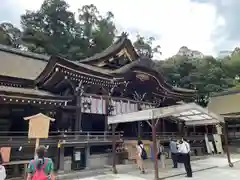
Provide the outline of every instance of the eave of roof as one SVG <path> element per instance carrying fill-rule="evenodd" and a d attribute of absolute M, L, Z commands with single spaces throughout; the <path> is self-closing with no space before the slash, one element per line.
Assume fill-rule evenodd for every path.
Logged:
<path fill-rule="evenodd" d="M 142 59 L 139 59 L 118 69 L 110 72 L 113 74 L 123 74 L 130 70 L 132 68 L 137 66 L 140 67 L 149 68 L 148 65 L 149 64 L 144 62 L 149 61 L 149 59 L 144 58 L 140 58 Z M 177 87 L 175 87 L 165 82 L 164 82 L 167 86 L 171 88 L 175 91 L 181 93 L 196 93 L 197 91 L 197 90 L 181 88 Z M 158 76 L 162 76 L 163 80 L 165 78 L 160 74 L 158 73 L 160 72 L 156 72 L 160 75 Z"/>
<path fill-rule="evenodd" d="M 17 93 L 27 95 L 45 96 L 48 97 L 58 97 L 58 95 L 53 94 L 49 92 L 42 90 L 35 89 L 29 88 L 24 88 L 14 87 L 4 86 L 0 86 L 0 92 L 5 93 L 3 92 L 10 93 L 8 92 L 13 93 Z"/>
<path fill-rule="evenodd" d="M 231 88 L 224 91 L 220 92 L 215 92 L 210 94 L 210 97 L 224 96 L 227 95 L 237 94 L 240 93 L 240 88 Z"/>
<path fill-rule="evenodd" d="M 50 59 L 50 56 L 48 56 L 40 54 L 33 53 L 28 51 L 24 51 L 20 49 L 13 48 L 8 46 L 2 45 L 0 43 L 0 51 L 2 51 L 18 55 L 31 58 L 40 60 L 47 61 Z"/>

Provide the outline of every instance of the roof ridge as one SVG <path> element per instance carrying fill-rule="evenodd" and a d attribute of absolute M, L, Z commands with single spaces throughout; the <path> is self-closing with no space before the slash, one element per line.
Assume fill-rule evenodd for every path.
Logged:
<path fill-rule="evenodd" d="M 120 36 L 117 36 L 117 40 L 114 42 L 109 46 L 107 48 L 100 52 L 95 54 L 92 56 L 82 59 L 78 60 L 78 62 L 84 63 L 97 59 L 99 59 L 110 54 L 111 53 L 115 50 L 119 48 L 125 41 L 126 40 L 128 40 L 128 34 L 123 32 Z"/>

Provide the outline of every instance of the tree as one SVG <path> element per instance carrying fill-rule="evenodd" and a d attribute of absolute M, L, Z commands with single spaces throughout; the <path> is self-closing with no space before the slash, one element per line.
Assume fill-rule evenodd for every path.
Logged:
<path fill-rule="evenodd" d="M 80 38 L 84 45 L 84 46 L 80 48 L 84 48 L 84 56 L 86 57 L 91 56 L 102 51 L 108 47 L 112 44 L 115 36 L 116 30 L 115 24 L 114 24 L 113 20 L 114 16 L 112 12 L 108 12 L 105 16 L 100 15 L 100 14 L 96 6 L 92 4 L 88 5 L 86 5 L 79 9 L 79 23 L 77 24 L 78 28 L 77 29 L 78 34 L 79 34 L 83 35 L 77 38 Z"/>
<path fill-rule="evenodd" d="M 238 75 L 239 77 L 240 73 L 240 48 L 235 48 L 231 55 L 232 56 L 227 57 L 222 60 L 222 65 L 223 67 L 226 71 L 230 77 L 234 78 Z"/>
<path fill-rule="evenodd" d="M 22 34 L 20 30 L 16 27 L 10 23 L 5 22 L 0 24 L 0 44 L 2 44 L 14 47 L 15 48 L 19 48 L 19 47 L 21 44 L 21 34 Z"/>
<path fill-rule="evenodd" d="M 74 37 L 73 36 L 75 26 L 76 22 L 75 21 L 74 14 L 68 10 L 69 6 L 64 0 L 44 0 L 44 1 L 39 10 L 35 11 L 28 11 L 23 15 L 21 17 L 21 22 L 23 29 L 23 38 L 22 38 L 29 50 L 34 52 L 48 54 L 52 55 L 59 54 L 63 55 L 63 56 L 67 57 L 69 47 L 71 46 L 71 42 Z"/>
<path fill-rule="evenodd" d="M 200 105 L 206 106 L 208 102 L 208 98 L 210 93 L 214 92 L 218 92 L 228 88 L 234 86 L 234 79 L 228 75 L 226 71 L 223 67 L 221 61 L 217 61 L 214 57 L 206 57 L 202 59 L 192 59 L 188 57 L 184 56 L 175 56 L 166 60 L 158 62 L 158 71 L 163 72 L 168 82 L 174 86 L 185 88 L 194 89 L 198 90 L 199 96 L 197 100 Z"/>
<path fill-rule="evenodd" d="M 160 45 L 154 46 L 153 45 L 153 41 L 154 43 L 155 39 L 154 37 L 150 37 L 147 39 L 146 39 L 142 36 L 138 34 L 137 37 L 137 39 L 133 44 L 136 50 L 140 56 L 151 58 L 153 57 L 154 53 L 157 53 L 162 54 L 160 50 L 161 49 Z"/>
<path fill-rule="evenodd" d="M 35 11 L 27 11 L 21 18 L 21 23 L 24 31 L 23 34 L 23 40 L 30 51 L 40 53 L 52 55 L 61 55 L 71 60 L 79 60 L 100 52 L 104 49 L 111 45 L 115 36 L 116 29 L 113 20 L 113 14 L 110 12 L 104 17 L 100 15 L 97 9 L 93 4 L 89 5 L 86 5 L 79 9 L 79 21 L 77 22 L 73 13 L 68 10 L 68 4 L 63 0 L 45 0 L 39 10 Z"/>

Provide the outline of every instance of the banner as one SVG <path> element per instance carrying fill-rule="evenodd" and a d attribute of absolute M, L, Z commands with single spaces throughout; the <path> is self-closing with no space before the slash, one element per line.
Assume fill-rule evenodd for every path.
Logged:
<path fill-rule="evenodd" d="M 222 144 L 221 135 L 217 134 L 213 134 L 213 137 L 216 149 L 217 153 L 221 153 L 222 154 L 223 153 L 223 149 Z"/>
<path fill-rule="evenodd" d="M 212 152 L 209 142 L 208 136 L 206 133 L 204 136 L 205 138 L 205 142 L 208 155 L 209 154 L 213 153 Z"/>

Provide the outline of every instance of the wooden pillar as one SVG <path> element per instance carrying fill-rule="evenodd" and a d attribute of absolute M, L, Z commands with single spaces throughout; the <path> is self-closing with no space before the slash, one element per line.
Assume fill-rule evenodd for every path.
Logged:
<path fill-rule="evenodd" d="M 162 132 L 165 133 L 166 132 L 165 129 L 165 119 L 162 119 Z"/>
<path fill-rule="evenodd" d="M 152 126 L 151 124 L 152 130 L 152 136 L 153 146 L 154 162 L 154 170 L 155 168 L 154 174 L 154 178 L 155 180 L 159 180 L 158 167 L 158 165 L 157 152 L 158 154 L 157 150 L 157 146 L 156 131 L 156 125 L 157 127 L 156 119 L 152 119 Z"/>
<path fill-rule="evenodd" d="M 208 127 L 209 126 L 205 125 L 205 133 L 208 134 Z"/>
<path fill-rule="evenodd" d="M 82 82 L 81 80 L 76 88 L 75 92 L 76 102 L 76 110 L 75 114 L 76 112 L 75 125 L 75 129 L 76 133 L 78 131 L 82 131 L 82 118 L 81 120 L 82 116 L 81 107 L 82 103 L 81 102 L 81 98 L 84 92 L 83 80 Z"/>
<path fill-rule="evenodd" d="M 59 150 L 59 171 L 64 171 L 64 146 L 62 145 L 58 148 Z"/>
<path fill-rule="evenodd" d="M 184 129 L 184 122 L 181 122 L 180 125 L 180 136 L 183 137 L 185 136 Z"/>
<path fill-rule="evenodd" d="M 160 119 L 159 122 L 156 128 L 156 132 L 158 133 L 158 131 L 161 135 L 162 133 L 162 121 Z"/>
<path fill-rule="evenodd" d="M 196 131 L 196 127 L 194 126 L 193 125 L 193 130 L 195 136 Z"/>
<path fill-rule="evenodd" d="M 138 138 L 142 137 L 142 131 L 141 126 L 141 122 L 139 122 L 141 121 L 137 122 L 137 126 L 138 134 Z"/>
<path fill-rule="evenodd" d="M 85 165 L 87 170 L 89 168 L 89 164 L 90 152 L 90 147 L 88 144 L 85 148 Z"/>
<path fill-rule="evenodd" d="M 108 118 L 109 112 L 108 114 L 109 102 L 109 98 L 106 98 L 105 103 L 106 101 L 105 107 L 106 111 L 105 118 L 105 122 L 103 123 L 105 123 L 104 127 L 104 131 L 107 132 L 108 130 Z"/>
<path fill-rule="evenodd" d="M 138 134 L 138 138 L 142 138 L 142 134 L 143 136 L 142 132 L 141 121 L 138 121 L 137 124 Z M 141 106 L 138 102 L 137 107 L 138 105 L 138 111 L 139 111 L 143 110 L 141 108 Z"/>
<path fill-rule="evenodd" d="M 184 123 L 183 122 L 179 122 L 178 120 L 178 135 L 181 139 L 184 135 Z"/>
<path fill-rule="evenodd" d="M 78 131 L 82 131 L 82 124 L 81 120 L 82 116 L 81 109 L 81 96 L 78 94 L 76 97 L 76 114 L 75 125 L 75 129 L 76 133 Z"/>
<path fill-rule="evenodd" d="M 184 136 L 187 137 L 188 135 L 188 126 L 183 125 L 185 126 L 183 127 L 184 129 Z"/>
<path fill-rule="evenodd" d="M 118 124 L 113 124 L 112 127 L 112 170 L 114 174 L 117 174 L 118 173 L 116 167 L 116 137 L 115 133 L 117 125 Z"/>
<path fill-rule="evenodd" d="M 229 167 L 233 167 L 233 163 L 231 161 L 229 149 L 228 144 L 228 136 L 227 127 L 227 123 L 225 120 L 225 123 L 222 123 L 223 131 L 225 146 L 225 150 L 227 154 L 227 156 Z"/>

